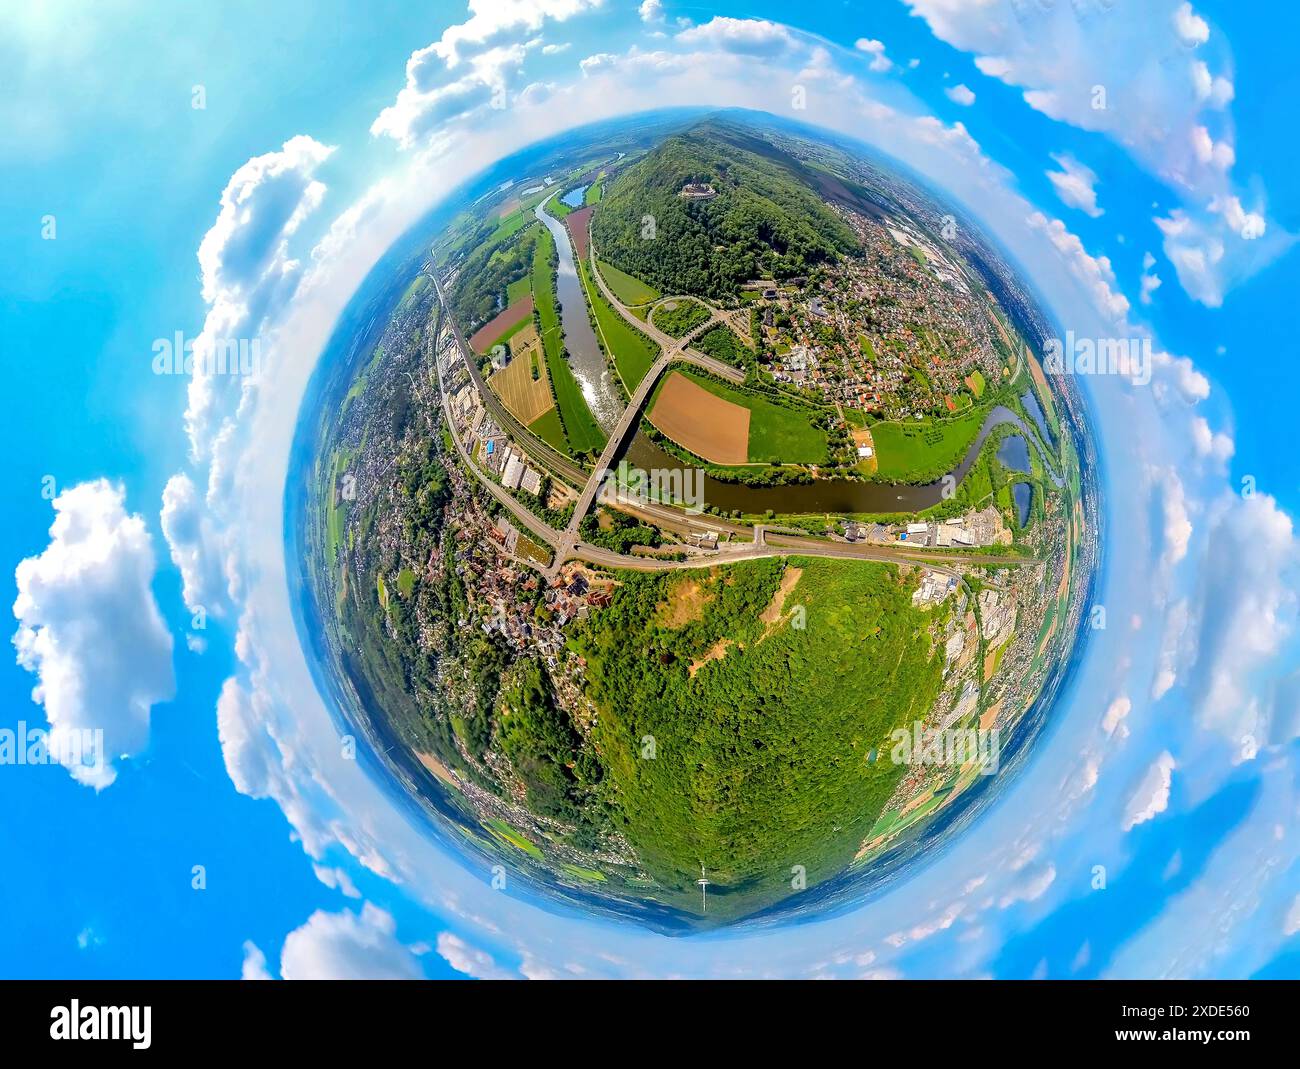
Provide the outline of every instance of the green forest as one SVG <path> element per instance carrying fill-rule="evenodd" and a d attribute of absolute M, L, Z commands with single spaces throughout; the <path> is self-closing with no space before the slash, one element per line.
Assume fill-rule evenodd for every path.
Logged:
<path fill-rule="evenodd" d="M 803 865 L 810 885 L 846 866 L 883 809 L 904 769 L 876 759 L 892 729 L 925 716 L 940 689 L 942 656 L 933 649 L 924 618 L 910 603 L 910 585 L 890 564 L 797 558 L 752 560 L 724 568 L 676 573 L 623 574 L 611 605 L 575 627 L 572 645 L 587 660 L 590 695 L 600 711 L 594 735 L 611 789 L 614 818 L 655 879 L 685 896 L 705 865 L 718 896 L 744 891 L 747 908 L 784 897 L 791 889 L 791 866 Z"/>
<path fill-rule="evenodd" d="M 603 259 L 666 293 L 690 293 L 716 297 L 736 294 L 744 280 L 769 277 L 784 279 L 805 275 L 816 265 L 840 254 L 856 254 L 859 245 L 848 226 L 826 206 L 810 186 L 799 163 L 754 134 L 712 119 L 668 140 L 610 182 L 598 212 L 592 217 L 593 237 Z M 712 185 L 718 196 L 707 200 L 690 200 L 679 196 L 684 185 L 691 182 Z M 647 217 L 653 221 L 653 232 L 648 231 Z"/>

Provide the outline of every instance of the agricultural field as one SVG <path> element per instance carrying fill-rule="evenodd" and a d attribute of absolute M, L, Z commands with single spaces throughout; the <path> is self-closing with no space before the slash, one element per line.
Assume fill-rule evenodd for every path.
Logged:
<path fill-rule="evenodd" d="M 534 304 L 532 295 L 528 294 L 516 300 L 478 330 L 469 340 L 470 348 L 479 355 L 485 355 L 497 344 L 503 343 L 530 321 Z"/>
<path fill-rule="evenodd" d="M 665 302 L 654 309 L 651 314 L 651 321 L 654 326 L 673 337 L 682 337 L 709 319 L 709 313 L 707 308 L 699 302 L 687 299 L 681 299 Z"/>
<path fill-rule="evenodd" d="M 557 410 L 553 405 L 539 417 L 527 426 L 529 430 L 554 448 L 563 453 L 567 454 L 571 451 Z"/>
<path fill-rule="evenodd" d="M 530 323 L 510 341 L 511 359 L 507 366 L 491 375 L 488 382 L 510 412 L 523 424 L 530 425 L 555 406 L 540 342 L 534 325 Z"/>
<path fill-rule="evenodd" d="M 579 261 L 584 263 L 588 261 L 589 240 L 588 224 L 594 209 L 589 206 L 570 212 L 563 221 L 568 229 L 574 246 L 575 258 Z"/>
<path fill-rule="evenodd" d="M 751 413 L 747 408 L 718 396 L 684 373 L 672 371 L 659 388 L 657 397 L 647 417 L 662 433 L 691 452 L 713 463 L 725 465 L 743 464 L 748 462 Z"/>
<path fill-rule="evenodd" d="M 676 443 L 715 464 L 822 463 L 827 456 L 827 433 L 813 423 L 811 410 L 777 404 L 756 393 L 735 389 L 698 373 L 681 371 L 671 373 L 660 387 L 649 417 L 653 424 Z M 747 428 L 747 442 L 743 451 L 736 445 L 738 429 L 743 423 Z M 692 447 L 691 441 L 705 446 L 708 454 Z M 668 389 L 675 378 L 681 382 Z M 735 458 L 723 461 L 722 456 Z"/>

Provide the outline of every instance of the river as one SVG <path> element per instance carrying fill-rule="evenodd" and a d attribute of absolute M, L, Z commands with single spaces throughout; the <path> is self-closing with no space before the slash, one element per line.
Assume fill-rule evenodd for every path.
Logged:
<path fill-rule="evenodd" d="M 1002 423 L 1012 423 L 1030 440 L 1030 431 L 1014 411 L 999 405 L 990 410 L 977 436 L 952 474 L 955 483 L 944 479 L 922 485 L 893 484 L 833 478 L 798 484 L 758 487 L 723 481 L 704 475 L 704 503 L 728 512 L 738 509 L 747 514 L 762 514 L 770 509 L 777 514 L 856 513 L 915 513 L 944 501 L 944 485 L 954 485 L 967 475 L 989 434 Z M 535 215 L 549 229 L 555 241 L 558 258 L 557 295 L 570 366 L 598 423 L 607 432 L 616 425 L 626 402 L 622 391 L 612 376 L 592 329 L 566 226 L 543 210 L 550 197 L 535 208 Z M 680 469 L 684 463 L 640 432 L 636 433 L 619 457 L 646 471 Z"/>
<path fill-rule="evenodd" d="M 601 428 L 607 432 L 616 425 L 623 411 L 625 400 L 620 386 L 614 381 L 591 325 L 584 292 L 575 265 L 570 238 L 565 224 L 543 211 L 549 197 L 535 208 L 535 215 L 547 227 L 555 241 L 558 256 L 557 297 L 568 357 L 568 362 L 588 405 Z"/>
<path fill-rule="evenodd" d="M 920 511 L 940 503 L 944 498 L 945 479 L 920 485 L 893 484 L 843 479 L 821 479 L 810 483 L 765 487 L 757 487 L 717 480 L 706 474 L 703 495 L 706 503 L 727 511 L 738 509 L 747 514 L 761 514 L 770 509 L 779 514 L 858 513 L 884 514 Z M 952 474 L 952 486 L 961 481 L 974 463 L 989 434 L 1003 423 L 1012 423 L 1023 432 L 1027 430 L 1017 414 L 1004 406 L 995 406 L 987 415 L 976 438 Z M 624 452 L 628 463 L 645 470 L 678 468 L 683 463 L 642 433 L 638 433 Z"/>

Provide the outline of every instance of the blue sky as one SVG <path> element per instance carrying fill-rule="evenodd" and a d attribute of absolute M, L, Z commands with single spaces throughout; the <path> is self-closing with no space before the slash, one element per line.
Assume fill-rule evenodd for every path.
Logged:
<path fill-rule="evenodd" d="M 17 16 L 0 49 L 10 88 L 1 101 L 0 322 L 13 388 L 6 422 L 10 510 L 0 541 L 15 626 L 46 645 L 0 663 L 1 727 L 104 721 L 130 747 L 111 784 L 83 785 L 61 767 L 0 767 L 1 903 L 24 922 L 0 933 L 0 974 L 26 976 L 761 974 L 1002 975 L 1244 975 L 1294 972 L 1300 909 L 1296 838 L 1295 515 L 1300 497 L 1289 432 L 1300 379 L 1285 333 L 1296 280 L 1297 151 L 1284 108 L 1300 81 L 1284 46 L 1300 29 L 1300 13 L 1277 9 L 1266 22 L 1229 3 L 1065 6 L 1016 21 L 1005 3 L 898 2 L 689 6 L 520 0 L 517 4 L 238 4 L 181 15 L 160 4 L 50 5 Z M 962 844 L 866 912 L 789 932 L 682 942 L 561 915 L 492 891 L 437 851 L 355 766 L 338 768 L 278 593 L 278 492 L 296 399 L 339 309 L 385 246 L 448 189 L 528 138 L 659 103 L 741 104 L 788 114 L 791 85 L 809 86 L 808 122 L 854 134 L 903 160 L 968 208 L 1011 250 L 1061 322 L 1095 334 L 1149 333 L 1166 357 L 1150 390 L 1090 382 L 1111 484 L 1107 607 L 1114 622 L 1013 792 L 984 819 L 980 844 Z M 150 365 L 154 340 L 236 325 L 265 338 L 276 369 L 250 411 Z M 69 529 L 53 536 L 49 487 L 62 494 Z M 1031 821 L 1024 801 L 1047 796 L 1064 807 Z M 1109 91 L 1101 113 L 1082 102 L 1096 84 Z M 1103 895 L 1090 887 L 1096 865 L 1113 874 Z M 193 604 L 211 610 L 201 633 L 192 628 Z M 1143 272 L 1161 279 L 1143 304 Z"/>

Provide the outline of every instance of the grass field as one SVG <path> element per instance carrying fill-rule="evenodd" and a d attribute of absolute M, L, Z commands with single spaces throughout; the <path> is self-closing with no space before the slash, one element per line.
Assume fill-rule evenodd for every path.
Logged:
<path fill-rule="evenodd" d="M 657 299 L 660 295 L 659 291 L 628 274 L 602 261 L 598 261 L 598 267 L 606 283 L 617 299 L 627 306 L 637 306 Z"/>
<path fill-rule="evenodd" d="M 987 412 L 987 406 L 978 406 L 949 419 L 912 422 L 882 422 L 872 426 L 880 477 L 892 480 L 905 480 L 919 472 L 928 473 L 955 467 L 978 432 Z"/>
<path fill-rule="evenodd" d="M 707 320 L 709 316 L 708 308 L 696 301 L 687 299 L 673 300 L 657 307 L 651 314 L 651 321 L 654 326 L 673 337 L 682 337 Z"/>
<path fill-rule="evenodd" d="M 629 393 L 634 391 L 659 355 L 658 345 L 634 328 L 608 303 L 591 277 L 587 264 L 581 260 L 577 262 L 584 290 L 596 321 L 597 332 L 606 350 L 612 357 L 619 375 Z"/>
<path fill-rule="evenodd" d="M 507 305 L 512 304 L 531 293 L 532 277 L 527 275 L 509 284 L 507 288 Z"/>
<path fill-rule="evenodd" d="M 557 409 L 553 406 L 528 425 L 528 429 L 554 448 L 564 453 L 569 453 L 569 446 Z"/>
<path fill-rule="evenodd" d="M 530 211 L 520 208 L 501 219 L 496 230 L 490 235 L 485 244 L 492 245 L 498 244 L 515 233 L 521 230 L 536 219 Z"/>

